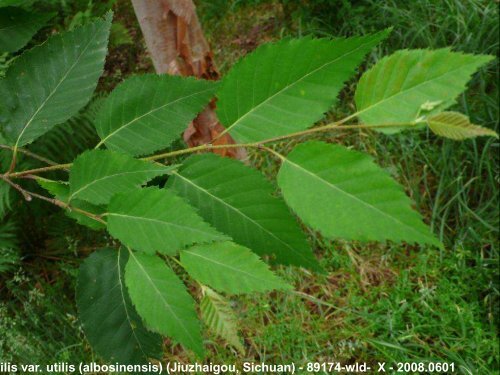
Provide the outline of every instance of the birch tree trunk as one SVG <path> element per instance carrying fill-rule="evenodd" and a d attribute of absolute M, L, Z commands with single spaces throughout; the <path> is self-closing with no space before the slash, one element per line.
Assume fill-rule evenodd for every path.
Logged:
<path fill-rule="evenodd" d="M 190 76 L 212 80 L 219 80 L 219 73 L 215 65 L 210 47 L 204 36 L 200 23 L 196 14 L 196 9 L 192 0 L 131 0 L 156 71 L 159 74 L 168 74 Z M 188 127 L 184 133 L 184 139 L 190 147 L 212 142 L 224 129 L 218 120 L 215 111 L 215 101 L 212 101 L 207 107 Z M 245 157 L 245 151 L 241 149 L 216 150 L 220 154 L 241 159 Z M 233 139 L 226 133 L 214 142 L 214 144 L 223 144 L 234 143 Z"/>

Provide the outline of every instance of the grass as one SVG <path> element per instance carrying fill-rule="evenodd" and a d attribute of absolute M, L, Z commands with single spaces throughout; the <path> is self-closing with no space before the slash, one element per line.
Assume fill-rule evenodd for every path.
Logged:
<path fill-rule="evenodd" d="M 210 351 L 207 362 L 224 363 L 259 361 L 278 363 L 317 361 L 368 362 L 432 361 L 453 362 L 462 374 L 494 374 L 499 366 L 499 342 L 497 337 L 499 309 L 498 237 L 499 203 L 498 199 L 499 163 L 498 141 L 481 139 L 460 143 L 437 139 L 426 132 L 389 137 L 368 132 L 357 134 L 337 134 L 326 137 L 329 141 L 342 143 L 370 153 L 402 183 L 432 227 L 446 245 L 446 250 L 326 241 L 311 231 L 310 240 L 328 275 L 318 276 L 296 268 L 280 268 L 279 273 L 296 286 L 296 292 L 243 297 L 231 301 L 238 315 L 247 350 L 243 357 L 208 333 L 205 338 Z M 319 0 L 313 1 L 197 0 L 198 9 L 221 71 L 225 72 L 242 55 L 264 42 L 287 36 L 315 35 L 331 37 L 364 34 L 394 25 L 390 39 L 370 55 L 360 73 L 384 55 L 401 48 L 437 48 L 450 45 L 457 51 L 498 54 L 498 5 L 491 1 L 427 0 L 401 2 L 396 0 L 364 1 Z M 76 252 L 82 258 L 92 249 L 93 240 L 85 233 L 75 233 L 66 225 L 56 225 L 64 229 L 54 233 L 46 233 L 35 241 L 26 238 L 30 251 L 25 256 L 25 271 L 0 288 L 4 302 L 0 306 L 0 360 L 20 361 L 28 357 L 35 363 L 91 361 L 95 359 L 75 318 L 73 287 L 78 263 L 72 261 Z M 498 130 L 498 60 L 474 77 L 469 90 L 459 98 L 457 108 L 470 116 L 473 121 Z M 113 47 L 101 88 L 107 90 L 128 74 L 150 70 L 151 66 L 144 57 L 143 46 Z M 340 103 L 328 116 L 328 121 L 352 113 L 352 98 L 358 76 L 340 95 Z M 136 44 L 141 38 L 130 7 L 121 5 L 115 15 L 129 28 Z M 276 160 L 260 154 L 252 154 L 252 163 L 270 177 L 277 168 Z M 188 355 L 178 346 L 166 345 L 166 360 L 189 360 Z M 32 224 L 41 235 L 49 220 L 64 220 L 51 214 L 41 222 Z M 278 145 L 285 154 L 294 144 Z"/>

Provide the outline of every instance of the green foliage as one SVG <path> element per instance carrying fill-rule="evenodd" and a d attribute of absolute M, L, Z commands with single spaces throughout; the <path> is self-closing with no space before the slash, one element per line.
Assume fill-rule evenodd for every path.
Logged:
<path fill-rule="evenodd" d="M 49 14 L 31 13 L 19 8 L 8 8 L 1 11 L 0 16 L 0 52 L 14 52 L 24 47 L 39 29 L 45 25 L 48 20 L 54 16 L 54 14 Z"/>
<path fill-rule="evenodd" d="M 20 258 L 18 246 L 18 240 L 16 234 L 17 228 L 15 222 L 12 220 L 2 220 L 0 217 L 0 274 L 5 272 L 12 271 L 18 266 L 20 262 Z"/>
<path fill-rule="evenodd" d="M 219 294 L 204 285 L 203 290 L 203 297 L 200 303 L 200 310 L 202 318 L 205 323 L 214 333 L 227 341 L 231 345 L 235 347 L 240 353 L 244 353 L 245 350 L 238 335 L 237 319 L 227 300 Z"/>
<path fill-rule="evenodd" d="M 194 306 L 194 301 L 187 291 L 181 280 L 176 275 L 160 258 L 146 254 L 130 252 L 130 258 L 126 267 L 125 279 L 132 301 L 148 328 L 161 334 L 170 336 L 192 350 L 201 357 L 203 356 L 203 348 L 199 322 Z"/>
<path fill-rule="evenodd" d="M 105 225 L 101 222 L 83 213 L 81 210 L 88 214 L 99 215 L 103 214 L 105 212 L 105 208 L 79 199 L 73 199 L 71 202 L 71 209 L 66 210 L 65 212 L 67 216 L 75 220 L 80 224 L 95 230 L 105 229 Z M 53 196 L 61 202 L 67 205 L 69 204 L 70 190 L 69 184 L 65 182 L 39 179 L 38 182 L 40 186 L 46 190 Z"/>
<path fill-rule="evenodd" d="M 144 155 L 168 147 L 173 141 L 177 139 L 188 124 L 203 108 L 213 95 L 216 85 L 208 81 L 165 75 L 144 75 L 130 78 L 118 86 L 109 96 L 97 116 L 96 123 L 96 128 L 101 140 L 100 144 L 104 144 L 111 149 L 135 155 Z"/>
<path fill-rule="evenodd" d="M 109 42 L 110 46 L 115 46 L 130 45 L 134 43 L 130 35 L 128 30 L 122 23 L 118 22 L 113 22 L 111 26 L 110 33 L 110 40 Z"/>
<path fill-rule="evenodd" d="M 321 142 L 308 142 L 296 147 L 284 160 L 278 176 L 278 182 L 283 192 L 286 201 L 305 223 L 316 229 L 329 238 L 368 241 L 390 241 L 428 244 L 443 247 L 423 223 L 419 214 L 411 208 L 411 203 L 401 187 L 384 171 L 378 167 L 368 155 L 347 149 L 339 145 L 331 145 Z"/>
<path fill-rule="evenodd" d="M 147 363 L 149 358 L 161 358 L 162 341 L 160 336 L 150 332 L 144 327 L 140 318 L 132 305 L 125 284 L 125 266 L 129 257 L 127 249 L 99 249 L 87 258 L 80 268 L 77 287 L 77 304 L 80 318 L 87 338 L 98 353 L 106 360 L 112 363 L 135 364 Z"/>
<path fill-rule="evenodd" d="M 22 6 L 34 0 L 0 0 L 0 8 L 8 7 L 13 6 Z"/>
<path fill-rule="evenodd" d="M 301 265 L 317 270 L 321 270 L 308 244 L 304 235 L 282 200 L 272 195 L 274 188 L 261 174 L 237 161 L 208 154 L 193 156 L 186 160 L 180 168 L 169 180 L 167 186 L 186 199 L 199 210 L 200 215 L 218 230 L 228 234 L 237 242 L 250 248 L 260 255 L 268 255 L 280 263 L 287 264 Z"/>
<path fill-rule="evenodd" d="M 359 117 L 364 124 L 380 124 L 421 122 L 421 116 L 438 113 L 454 104 L 457 96 L 464 90 L 471 76 L 481 66 L 492 60 L 493 56 L 464 54 L 453 52 L 448 48 L 433 50 L 402 50 L 382 59 L 362 76 L 356 89 L 355 100 Z M 398 127 L 381 130 L 387 133 L 393 133 L 398 131 Z"/>
<path fill-rule="evenodd" d="M 57 268 L 50 266 L 50 262 L 44 262 L 43 266 L 58 272 L 58 277 L 53 279 L 48 283 L 44 276 L 40 275 L 36 269 L 29 269 L 24 262 L 17 273 L 8 278 L 3 275 L 2 282 L 0 308 L 0 356 L 3 361 L 14 363 L 53 363 L 47 361 L 62 362 L 74 361 L 89 362 L 95 360 L 92 356 L 77 318 L 77 314 L 74 301 L 74 286 L 72 274 L 78 270 L 73 262 L 59 263 Z"/>
<path fill-rule="evenodd" d="M 76 115 L 65 122 L 56 126 L 51 130 L 36 140 L 29 146 L 31 151 L 44 156 L 53 161 L 59 163 L 67 163 L 72 162 L 75 158 L 88 149 L 93 148 L 98 141 L 98 137 L 94 125 L 96 113 L 102 105 L 104 99 L 101 97 L 96 97 L 82 110 Z"/>
<path fill-rule="evenodd" d="M 265 44 L 234 66 L 224 79 L 217 93 L 219 100 L 217 111 L 220 120 L 230 134 L 239 142 L 258 141 L 303 130 L 322 118 L 334 103 L 339 92 L 343 85 L 354 73 L 356 68 L 364 57 L 371 49 L 388 35 L 388 30 L 373 35 L 344 39 L 340 38 L 333 40 L 308 38 L 296 40 L 286 40 L 271 44 Z"/>
<path fill-rule="evenodd" d="M 11 187 L 5 182 L 4 181 L 0 181 L 0 220 L 5 216 L 6 212 L 10 210 L 11 206 Z"/>
<path fill-rule="evenodd" d="M 0 247 L 0 274 L 13 271 L 20 266 L 21 261 L 18 250 L 8 247 Z M 4 242 L 6 240 L 3 238 L 1 238 L 5 234 L 4 231 L 7 228 L 3 222 L 1 231 L 0 229 L 0 241 Z"/>
<path fill-rule="evenodd" d="M 219 291 L 234 294 L 269 291 L 274 289 L 281 290 L 287 290 L 292 288 L 273 274 L 265 263 L 256 255 L 246 248 L 231 242 L 221 242 L 219 243 L 204 245 L 200 245 L 181 251 L 180 257 L 182 265 L 193 278 Z"/>
<path fill-rule="evenodd" d="M 203 342 L 193 297 L 168 263 L 177 262 L 202 289 L 201 315 L 214 332 L 242 352 L 233 314 L 226 300 L 203 284 L 225 293 L 236 294 L 290 289 L 290 285 L 274 274 L 258 255 L 271 261 L 321 270 L 301 229 L 320 232 L 315 240 L 333 239 L 406 243 L 443 247 L 423 221 L 400 186 L 367 155 L 341 146 L 318 142 L 299 144 L 286 157 L 265 144 L 320 132 L 355 129 L 357 125 L 338 127 L 337 123 L 305 130 L 323 117 L 366 54 L 388 35 L 388 30 L 367 36 L 333 40 L 307 38 L 283 41 L 261 47 L 232 68 L 217 91 L 216 83 L 191 78 L 151 75 L 128 78 L 107 97 L 92 122 L 100 139 L 95 148 L 106 146 L 107 150 L 82 151 L 93 146 L 84 141 L 80 154 L 72 163 L 56 165 L 29 152 L 31 142 L 74 115 L 90 100 L 103 64 L 111 17 L 107 17 L 51 38 L 48 42 L 25 53 L 13 62 L 4 80 L 0 81 L 0 92 L 6 99 L 0 110 L 1 133 L 6 134 L 14 150 L 51 166 L 15 172 L 16 158 L 12 157 L 11 171 L 0 176 L 15 186 L 27 198 L 39 197 L 62 208 L 78 222 L 96 228 L 105 228 L 115 239 L 128 247 L 128 251 L 107 249 L 96 252 L 81 266 L 78 299 L 81 320 L 92 347 L 106 360 L 134 363 L 161 356 L 159 338 L 146 330 L 171 337 L 202 358 Z M 339 121 L 343 123 L 358 116 L 364 125 L 357 129 L 375 128 L 379 125 L 398 127 L 426 122 L 436 132 L 435 114 L 452 104 L 476 69 L 492 57 L 466 55 L 444 50 L 401 51 L 381 61 L 362 77 L 356 93 L 357 112 Z M 155 162 L 190 153 L 237 146 L 202 145 L 195 149 L 169 150 L 187 126 L 217 94 L 220 121 L 237 141 L 252 142 L 243 146 L 268 152 L 282 162 L 277 181 L 285 200 L 281 199 L 273 184 L 247 165 L 213 155 L 198 155 L 185 160 L 178 169 Z M 33 178 L 53 196 L 54 200 L 31 191 Z M 74 24 L 91 17 L 91 5 Z M 69 182 L 62 179 L 59 172 L 70 168 Z M 54 173 L 55 180 L 38 177 L 38 173 Z M 141 159 L 133 158 L 163 150 L 160 154 Z M 287 205 L 300 217 L 301 227 L 288 209 Z M 17 148 L 28 144 L 28 150 Z"/>
<path fill-rule="evenodd" d="M 227 237 L 219 233 L 200 218 L 194 209 L 181 199 L 167 190 L 151 187 L 114 195 L 110 202 L 108 209 L 108 231 L 115 237 L 132 248 L 150 253 L 159 252 L 165 254 L 174 255 L 181 249 L 188 245 L 226 239 Z"/>
<path fill-rule="evenodd" d="M 89 100 L 96 86 L 98 79 L 102 72 L 106 53 L 106 47 L 111 21 L 111 13 L 103 20 L 99 20 L 75 30 L 54 36 L 45 43 L 26 52 L 16 59 L 8 69 L 6 77 L 0 81 L 0 92 L 7 99 L 0 108 L 0 124 L 9 142 L 16 147 L 26 145 L 45 133 L 56 125 L 68 119 L 84 106 Z"/>
<path fill-rule="evenodd" d="M 455 112 L 444 112 L 430 116 L 427 119 L 428 126 L 434 133 L 440 136 L 456 140 L 461 140 L 469 138 L 473 138 L 479 136 L 492 136 L 498 138 L 498 134 L 494 131 L 490 129 L 471 124 L 469 118 L 462 114 Z"/>
<path fill-rule="evenodd" d="M 81 154 L 74 162 L 69 176 L 70 194 L 68 198 L 68 202 L 75 198 L 85 200 L 94 204 L 107 204 L 112 196 L 117 193 L 122 193 L 130 191 L 140 187 L 153 178 L 170 172 L 176 166 L 165 166 L 145 161 L 139 161 L 127 155 L 107 150 L 93 150 Z"/>

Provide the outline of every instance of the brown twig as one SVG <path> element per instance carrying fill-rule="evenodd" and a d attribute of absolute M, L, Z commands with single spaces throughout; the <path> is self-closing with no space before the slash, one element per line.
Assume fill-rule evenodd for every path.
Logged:
<path fill-rule="evenodd" d="M 11 181 L 6 175 L 2 174 L 0 177 L 4 182 L 8 184 L 13 188 L 19 192 L 23 196 L 26 201 L 31 201 L 32 199 L 31 195 L 19 185 Z"/>
<path fill-rule="evenodd" d="M 24 198 L 28 202 L 32 201 L 32 197 L 48 202 L 66 210 L 73 211 L 80 213 L 86 216 L 103 224 L 107 224 L 100 216 L 78 208 L 77 207 L 73 207 L 66 203 L 60 200 L 54 198 L 50 198 L 39 194 L 34 192 L 29 191 L 23 188 L 18 184 L 14 183 L 6 174 L 0 174 L 0 178 L 20 193 Z"/>
<path fill-rule="evenodd" d="M 65 164 L 58 164 L 46 167 L 39 168 L 27 170 L 26 171 L 18 172 L 7 173 L 10 179 L 11 178 L 18 178 L 23 176 L 36 174 L 46 172 L 60 170 L 69 170 L 70 167 L 71 169 L 72 163 L 67 163 Z"/>
<path fill-rule="evenodd" d="M 336 122 L 301 131 L 256 142 L 249 143 L 216 145 L 212 144 L 206 144 L 190 148 L 163 153 L 143 158 L 140 160 L 151 161 L 203 151 L 208 151 L 218 149 L 241 148 L 261 148 L 267 144 L 316 133 L 320 133 L 329 131 L 344 130 L 375 129 L 382 128 L 405 127 L 412 127 L 416 125 L 416 122 L 382 124 L 372 125 L 365 124 L 357 125 L 339 125 L 345 123 L 346 119 Z M 34 175 L 40 173 L 71 168 L 72 164 L 68 163 L 66 164 L 59 164 L 46 167 L 33 169 L 20 172 L 7 172 L 8 178 L 17 178 L 29 175 Z"/>

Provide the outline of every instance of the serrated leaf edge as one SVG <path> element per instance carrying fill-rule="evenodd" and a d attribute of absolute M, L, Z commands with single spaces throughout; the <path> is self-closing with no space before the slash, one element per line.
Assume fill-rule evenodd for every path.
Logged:
<path fill-rule="evenodd" d="M 369 44 L 369 40 L 367 42 L 360 45 L 356 48 L 324 64 L 310 72 L 304 75 L 299 79 L 284 87 L 274 94 L 270 96 L 260 103 L 253 107 L 240 117 L 223 131 L 220 136 L 231 131 L 235 126 L 243 120 L 254 111 L 262 106 L 278 95 L 282 94 L 283 92 L 297 84 L 303 80 L 307 77 L 315 73 L 336 62 L 340 59 L 344 58 L 355 52 L 356 52 L 367 44 Z M 378 34 L 387 34 L 382 37 L 382 41 L 390 33 L 390 29 L 386 29 L 386 30 L 373 34 L 366 36 L 375 36 Z M 357 36 L 350 38 L 344 38 L 347 39 L 358 39 L 364 37 Z M 226 77 L 226 79 L 230 79 L 231 75 L 231 71 Z M 285 42 L 292 42 L 297 39 L 292 39 Z M 282 42 L 278 42 L 274 45 L 280 44 Z M 268 45 L 263 45 L 266 49 Z M 233 68 L 237 67 L 237 64 L 233 67 Z M 332 40 L 333 43 L 336 40 Z M 244 60 L 243 58 L 240 62 Z M 252 53 L 256 53 L 256 51 Z M 222 84 L 221 87 L 222 90 Z"/>
<path fill-rule="evenodd" d="M 158 295 L 158 299 L 162 301 L 164 306 L 167 308 L 178 323 L 178 324 L 187 335 L 193 343 L 197 341 L 186 328 L 183 323 L 181 319 L 175 314 L 171 307 L 169 303 L 163 299 L 163 295 L 160 290 L 157 289 L 155 284 L 140 262 L 137 259 L 130 248 L 128 248 L 129 254 L 134 260 L 136 264 L 140 267 L 141 271 L 146 277 L 149 281 L 149 283 L 154 290 L 156 295 Z M 160 258 L 157 259 L 160 261 Z"/>
<path fill-rule="evenodd" d="M 76 60 L 73 64 L 67 71 L 65 75 L 61 78 L 59 82 L 52 91 L 38 107 L 38 109 L 33 113 L 31 117 L 24 126 L 22 130 L 16 140 L 14 147 L 17 148 L 20 140 L 24 134 L 26 130 L 30 125 L 33 120 L 45 105 L 50 98 L 54 95 L 58 88 L 61 84 L 75 67 L 90 45 L 94 42 L 94 38 L 92 38 L 81 52 Z M 101 18 L 96 22 L 102 22 L 111 24 L 112 14 L 113 14 L 110 10 L 103 19 Z M 65 33 L 73 33 L 76 31 L 89 25 L 84 25 L 76 29 Z M 50 38 L 40 45 L 34 48 L 41 47 L 47 43 L 52 39 Z M 62 37 L 63 33 L 53 36 L 56 37 Z M 94 37 L 99 31 L 99 29 L 95 29 Z M 101 74 L 104 68 L 101 68 Z"/>
<path fill-rule="evenodd" d="M 222 338 L 231 345 L 237 349 L 240 354 L 244 354 L 245 350 L 238 335 L 237 320 L 235 315 L 225 298 L 207 286 L 201 285 L 203 296 L 200 302 L 200 309 L 203 320 L 207 325 L 209 329 L 213 331 L 218 336 Z M 222 333 L 214 326 L 212 321 L 208 321 L 208 314 L 207 307 L 208 303 L 216 313 L 219 319 L 223 324 Z M 217 304 L 217 302 L 224 305 L 225 309 L 221 312 L 221 310 Z M 222 314 L 230 321 L 219 318 Z"/>
<path fill-rule="evenodd" d="M 254 223 L 257 227 L 261 228 L 264 232 L 268 233 L 282 243 L 288 248 L 295 254 L 300 257 L 303 258 L 302 254 L 300 252 L 296 252 L 294 248 L 289 244 L 278 237 L 272 232 L 268 230 L 256 221 L 250 217 L 246 215 L 235 207 L 230 205 L 226 202 L 220 198 L 212 194 L 207 190 L 200 186 L 196 184 L 182 175 L 175 171 L 171 174 L 182 179 L 193 186 L 200 190 L 204 192 L 215 200 L 219 201 L 232 210 L 236 212 L 250 221 Z M 309 262 L 306 258 L 306 263 L 309 264 Z"/>
<path fill-rule="evenodd" d="M 127 320 L 132 329 L 133 335 L 140 349 L 144 356 L 144 358 L 149 358 L 149 357 L 144 351 L 142 345 L 140 341 L 137 337 L 135 328 L 130 319 L 129 311 L 128 310 L 124 292 L 128 293 L 125 284 L 122 280 L 122 274 L 120 268 L 120 252 L 122 251 L 122 247 L 117 250 L 117 261 L 118 273 L 118 277 L 120 288 L 120 293 L 122 297 L 122 300 L 126 314 L 127 318 Z"/>
<path fill-rule="evenodd" d="M 412 232 L 416 233 L 420 236 L 424 235 L 423 233 L 416 230 L 412 227 L 402 222 L 398 219 L 392 216 L 391 216 L 372 205 L 345 191 L 325 180 L 313 173 L 297 164 L 293 162 L 288 158 L 284 158 L 282 163 L 287 163 L 304 172 L 310 175 L 321 182 L 348 196 L 353 199 L 358 201 L 369 208 L 374 210 L 378 212 L 384 216 L 384 217 L 388 217 L 391 221 L 395 221 L 399 223 L 406 228 L 410 228 Z M 427 243 L 432 244 L 440 248 L 444 248 L 441 242 L 434 238 L 433 234 L 430 231 L 427 236 L 432 242 Z"/>

